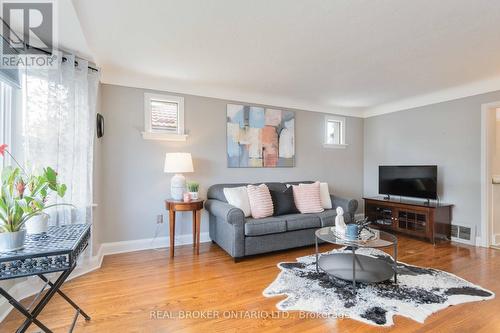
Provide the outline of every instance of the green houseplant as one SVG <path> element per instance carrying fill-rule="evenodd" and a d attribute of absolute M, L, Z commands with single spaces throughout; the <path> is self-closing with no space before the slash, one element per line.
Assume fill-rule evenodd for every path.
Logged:
<path fill-rule="evenodd" d="M 4 144 L 0 146 L 0 154 L 4 157 L 7 153 L 17 166 L 8 166 L 3 168 L 1 175 L 0 216 L 0 250 L 6 251 L 19 249 L 23 247 L 26 231 L 23 227 L 30 219 L 40 215 L 47 209 L 51 207 L 63 205 L 72 206 L 69 204 L 47 204 L 50 193 L 55 193 L 62 198 L 66 191 L 66 185 L 58 183 L 56 171 L 49 167 L 44 168 L 40 174 L 29 173 L 21 166 L 7 149 L 7 145 Z"/>
<path fill-rule="evenodd" d="M 188 181 L 187 184 L 188 192 L 190 193 L 191 199 L 193 199 L 195 200 L 199 198 L 198 193 L 199 187 L 199 183 L 194 181 Z"/>

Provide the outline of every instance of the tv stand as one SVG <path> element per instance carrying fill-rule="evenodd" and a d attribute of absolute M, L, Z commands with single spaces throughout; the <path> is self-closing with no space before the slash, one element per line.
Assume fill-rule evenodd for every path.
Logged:
<path fill-rule="evenodd" d="M 429 200 L 422 202 L 423 201 L 402 200 L 398 201 L 385 197 L 373 197 L 371 198 L 363 198 L 365 202 L 365 215 L 371 223 L 371 226 L 384 230 L 400 233 L 424 239 L 434 243 L 439 239 L 449 241 L 451 236 L 451 229 L 452 211 L 453 205 L 449 204 L 440 204 L 432 202 Z"/>

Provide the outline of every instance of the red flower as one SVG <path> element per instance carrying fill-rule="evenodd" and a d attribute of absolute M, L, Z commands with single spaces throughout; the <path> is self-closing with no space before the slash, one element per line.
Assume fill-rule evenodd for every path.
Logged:
<path fill-rule="evenodd" d="M 0 146 L 0 155 L 5 156 L 4 154 L 5 154 L 6 149 L 8 146 L 7 144 L 3 144 L 1 145 Z"/>
<path fill-rule="evenodd" d="M 22 180 L 17 183 L 16 188 L 18 192 L 20 197 L 24 197 L 23 196 L 25 189 L 25 185 L 23 181 Z"/>

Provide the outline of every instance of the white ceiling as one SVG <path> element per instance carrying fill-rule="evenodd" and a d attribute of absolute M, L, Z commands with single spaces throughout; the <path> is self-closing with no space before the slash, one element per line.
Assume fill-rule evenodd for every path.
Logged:
<path fill-rule="evenodd" d="M 85 37 L 82 31 L 78 17 L 74 7 L 72 4 L 71 0 L 62 0 L 56 2 L 57 20 L 57 28 L 58 42 L 63 49 L 70 52 L 74 52 L 78 56 L 91 61 L 95 61 L 90 50 Z"/>
<path fill-rule="evenodd" d="M 364 0 L 177 0 L 73 0 L 86 40 L 95 59 L 102 68 L 102 82 L 259 103 L 359 116 L 367 116 L 500 89 L 500 0 L 425 0 L 411 1 L 389 0 L 382 1 Z"/>

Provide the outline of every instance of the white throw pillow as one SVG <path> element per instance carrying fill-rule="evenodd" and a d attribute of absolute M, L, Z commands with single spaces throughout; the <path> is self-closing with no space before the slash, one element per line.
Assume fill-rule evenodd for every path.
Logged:
<path fill-rule="evenodd" d="M 243 187 L 226 188 L 222 189 L 228 203 L 242 210 L 246 218 L 247 217 L 251 216 L 251 209 L 248 195 L 246 187 L 242 186 Z"/>
<path fill-rule="evenodd" d="M 328 186 L 328 183 L 322 182 L 320 184 L 320 195 L 322 207 L 325 209 L 332 209 L 332 204 Z"/>

